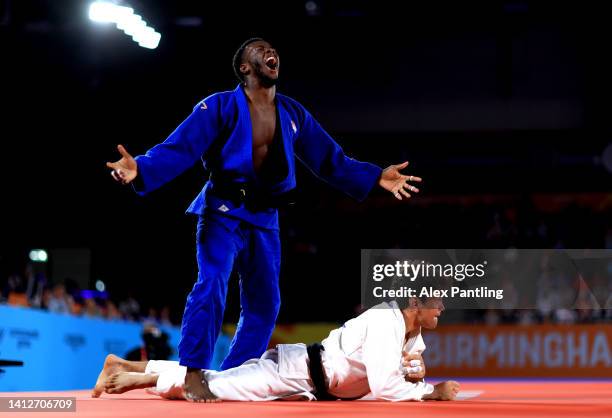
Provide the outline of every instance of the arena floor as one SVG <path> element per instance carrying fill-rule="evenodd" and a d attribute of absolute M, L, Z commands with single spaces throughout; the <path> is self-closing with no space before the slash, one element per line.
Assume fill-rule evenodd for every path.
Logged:
<path fill-rule="evenodd" d="M 99 417 L 128 418 L 204 417 L 211 418 L 242 417 L 246 418 L 271 417 L 292 417 L 296 418 L 323 417 L 345 418 L 366 417 L 370 418 L 405 417 L 427 418 L 432 417 L 553 417 L 557 418 L 572 417 L 612 417 L 612 381 L 547 382 L 543 381 L 482 381 L 473 380 L 462 383 L 460 396 L 466 399 L 450 402 L 404 402 L 400 403 L 378 402 L 350 402 L 346 401 L 326 402 L 225 402 L 217 404 L 193 404 L 183 401 L 173 401 L 163 400 L 139 390 L 120 395 L 104 395 L 99 399 L 91 399 L 89 391 L 6 393 L 0 393 L 0 397 L 34 396 L 77 396 L 77 412 L 51 413 L 52 417 L 90 418 Z M 41 412 L 21 412 L 18 416 L 22 418 L 39 417 Z"/>

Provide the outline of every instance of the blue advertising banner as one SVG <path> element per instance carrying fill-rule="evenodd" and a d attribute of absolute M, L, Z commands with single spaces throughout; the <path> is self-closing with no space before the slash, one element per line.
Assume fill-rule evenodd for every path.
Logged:
<path fill-rule="evenodd" d="M 0 391 L 29 391 L 83 389 L 93 387 L 106 355 L 112 353 L 123 356 L 129 351 L 142 345 L 142 324 L 131 322 L 86 318 L 50 313 L 33 309 L 5 306 L 0 306 L 0 359 L 24 361 L 24 367 L 4 367 L 4 373 L 0 373 Z M 171 345 L 175 352 L 173 359 L 176 359 L 176 349 L 180 336 L 180 330 L 176 327 L 160 327 L 169 334 Z"/>

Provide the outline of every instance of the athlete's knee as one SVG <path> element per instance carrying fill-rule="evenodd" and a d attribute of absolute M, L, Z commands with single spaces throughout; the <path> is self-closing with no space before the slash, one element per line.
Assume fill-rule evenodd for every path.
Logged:
<path fill-rule="evenodd" d="M 198 300 L 205 301 L 216 300 L 223 301 L 226 299 L 227 289 L 227 281 L 225 278 L 218 275 L 205 275 L 199 274 L 198 279 L 194 284 L 190 293 L 188 299 L 194 299 L 194 303 Z"/>

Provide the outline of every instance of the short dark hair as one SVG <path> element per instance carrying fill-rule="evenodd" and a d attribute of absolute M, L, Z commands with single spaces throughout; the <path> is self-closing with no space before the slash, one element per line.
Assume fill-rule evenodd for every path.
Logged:
<path fill-rule="evenodd" d="M 233 66 L 234 72 L 240 81 L 244 81 L 244 74 L 242 74 L 240 70 L 240 66 L 243 60 L 243 54 L 247 46 L 252 43 L 259 41 L 264 41 L 264 38 L 254 37 L 243 42 L 239 48 L 238 48 L 233 57 Z"/>

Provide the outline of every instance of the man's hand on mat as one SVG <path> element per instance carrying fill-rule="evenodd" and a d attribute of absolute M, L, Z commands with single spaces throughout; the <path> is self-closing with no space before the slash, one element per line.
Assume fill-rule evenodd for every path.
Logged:
<path fill-rule="evenodd" d="M 405 380 L 409 381 L 414 383 L 421 380 L 425 377 L 426 371 L 425 364 L 422 356 L 420 352 L 410 354 L 403 351 L 402 366 L 402 370 L 405 376 Z"/>
<path fill-rule="evenodd" d="M 409 162 L 408 161 L 397 165 L 392 165 L 383 170 L 378 183 L 382 188 L 392 193 L 398 200 L 402 200 L 402 195 L 406 198 L 410 198 L 411 196 L 410 192 L 418 193 L 419 189 L 409 184 L 411 182 L 420 182 L 423 180 L 419 177 L 408 175 L 403 175 L 400 170 L 404 169 L 408 166 Z"/>
<path fill-rule="evenodd" d="M 121 159 L 112 163 L 107 161 L 106 166 L 112 170 L 111 173 L 112 177 L 118 182 L 125 185 L 133 181 L 137 175 L 137 162 L 127 151 L 122 145 L 118 145 L 117 148 L 122 157 Z"/>
<path fill-rule="evenodd" d="M 447 401 L 455 399 L 459 391 L 459 383 L 455 381 L 445 381 L 435 385 L 434 390 L 431 394 L 423 396 L 423 400 L 432 400 Z"/>

